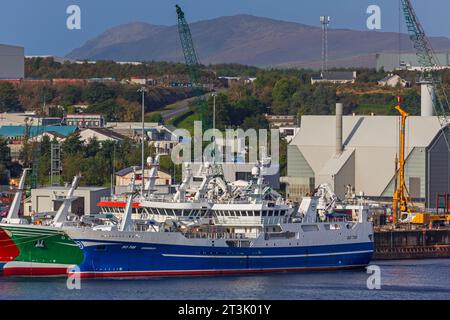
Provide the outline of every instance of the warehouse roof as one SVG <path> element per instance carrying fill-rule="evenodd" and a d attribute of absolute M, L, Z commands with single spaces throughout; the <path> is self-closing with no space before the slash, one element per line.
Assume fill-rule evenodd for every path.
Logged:
<path fill-rule="evenodd" d="M 398 146 L 399 116 L 343 116 L 343 141 L 345 146 L 350 147 L 394 147 Z M 301 126 L 299 132 L 292 141 L 290 145 L 315 146 L 335 146 L 336 124 L 336 116 L 303 116 L 301 119 Z M 437 117 L 430 117 L 410 116 L 406 122 L 406 143 L 408 148 L 417 147 L 425 147 L 429 145 L 441 128 Z"/>
<path fill-rule="evenodd" d="M 332 176 L 337 174 L 350 158 L 353 154 L 354 152 L 354 148 L 350 148 L 345 150 L 340 155 L 336 155 L 329 159 L 322 168 L 319 173 L 319 175 L 330 175 Z"/>
<path fill-rule="evenodd" d="M 40 127 L 34 126 L 30 128 L 30 137 L 34 137 L 44 132 L 55 132 L 61 135 L 67 136 L 77 131 L 78 127 L 74 126 L 44 126 Z M 5 137 L 12 138 L 21 137 L 25 135 L 26 126 L 0 126 L 0 137 Z"/>

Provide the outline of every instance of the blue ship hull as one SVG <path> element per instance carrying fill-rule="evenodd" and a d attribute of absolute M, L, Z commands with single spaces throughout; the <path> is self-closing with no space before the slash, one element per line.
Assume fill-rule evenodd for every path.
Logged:
<path fill-rule="evenodd" d="M 121 277 L 154 276 L 201 275 L 295 271 L 347 269 L 354 268 L 362 268 L 368 265 L 373 253 L 373 243 L 369 242 L 363 243 L 301 247 L 247 248 L 219 247 L 207 247 L 140 243 L 132 242 L 133 243 L 105 241 L 104 245 L 100 243 L 94 246 L 86 246 L 82 248 L 85 258 L 83 263 L 79 265 L 82 277 Z"/>

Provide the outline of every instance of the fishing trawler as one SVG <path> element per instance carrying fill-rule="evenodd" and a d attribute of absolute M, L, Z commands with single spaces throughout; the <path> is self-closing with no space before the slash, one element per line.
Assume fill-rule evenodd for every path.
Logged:
<path fill-rule="evenodd" d="M 152 209 L 152 214 L 161 216 L 159 220 L 153 220 L 149 225 L 132 219 L 133 195 L 128 196 L 125 214 L 118 225 L 109 227 L 79 228 L 64 229 L 68 236 L 79 244 L 84 256 L 83 262 L 78 265 L 81 277 L 132 277 L 230 274 L 290 271 L 325 270 L 363 268 L 369 263 L 373 253 L 373 229 L 369 217 L 370 206 L 361 198 L 349 203 L 337 203 L 327 186 L 320 186 L 314 196 L 304 198 L 299 208 L 294 208 L 270 190 L 264 183 L 262 166 L 253 169 L 254 178 L 247 187 L 236 191 L 232 196 L 226 192 L 227 187 L 212 188 L 207 186 L 221 186 L 218 177 L 206 175 L 193 198 L 185 192 L 189 183 L 189 173 L 173 199 L 156 200 L 142 200 L 141 205 Z M 212 168 L 207 163 L 204 169 Z"/>
<path fill-rule="evenodd" d="M 82 252 L 78 245 L 69 238 L 61 228 L 62 224 L 66 222 L 70 217 L 69 213 L 70 204 L 74 199 L 73 194 L 78 185 L 79 177 L 75 177 L 67 196 L 54 218 L 49 221 L 48 226 L 31 224 L 27 220 L 19 218 L 19 209 L 28 169 L 25 169 L 22 175 L 19 186 L 7 216 L 0 224 L 0 263 L 3 267 L 3 275 L 8 276 L 44 276 L 67 275 L 67 268 L 82 262 L 84 257 Z"/>
<path fill-rule="evenodd" d="M 150 276 L 199 275 L 362 268 L 368 264 L 373 252 L 373 230 L 368 218 L 370 206 L 362 198 L 340 204 L 327 186 L 320 186 L 314 196 L 304 198 L 299 207 L 294 207 L 264 183 L 264 167 L 261 163 L 253 169 L 253 179 L 244 186 L 236 187 L 225 182 L 212 164 L 205 163 L 197 174 L 193 175 L 189 165 L 185 167 L 185 178 L 174 195 L 161 195 L 151 194 L 153 179 L 149 178 L 148 194 L 144 197 L 130 193 L 127 198 L 124 214 L 116 216 L 103 214 L 79 220 L 71 220 L 68 212 L 78 180 L 76 176 L 66 199 L 48 227 L 25 224 L 12 215 L 0 224 L 0 230 L 7 232 L 19 250 L 19 256 L 4 264 L 4 275 L 65 275 L 74 265 L 78 266 L 82 277 L 127 277 Z M 138 216 L 133 209 L 138 198 L 142 210 Z M 151 176 L 157 177 L 154 170 Z"/>

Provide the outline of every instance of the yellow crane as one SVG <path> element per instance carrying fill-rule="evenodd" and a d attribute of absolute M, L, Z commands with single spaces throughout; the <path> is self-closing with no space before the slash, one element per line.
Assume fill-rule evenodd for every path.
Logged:
<path fill-rule="evenodd" d="M 406 121 L 409 115 L 401 106 L 401 97 L 398 95 L 397 100 L 398 102 L 395 108 L 399 113 L 401 117 L 400 121 L 399 136 L 399 155 L 395 161 L 395 183 L 392 208 L 393 218 L 393 223 L 397 225 L 399 223 L 426 224 L 436 222 L 450 222 L 450 214 L 442 214 L 430 212 L 421 212 L 415 209 L 413 205 L 412 200 L 405 182 L 405 163 L 406 125 Z"/>
<path fill-rule="evenodd" d="M 401 117 L 400 123 L 399 142 L 399 158 L 396 157 L 396 162 L 395 166 L 396 170 L 395 177 L 395 188 L 393 196 L 393 223 L 396 224 L 399 222 L 403 214 L 413 213 L 410 205 L 411 201 L 410 197 L 405 181 L 405 152 L 406 130 L 406 120 L 409 115 L 401 106 L 401 98 L 399 95 L 397 98 L 398 102 L 395 108 L 399 113 Z"/>

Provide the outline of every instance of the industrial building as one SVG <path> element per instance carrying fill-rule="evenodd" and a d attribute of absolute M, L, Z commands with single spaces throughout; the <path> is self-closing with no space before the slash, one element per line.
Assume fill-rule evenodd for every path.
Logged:
<path fill-rule="evenodd" d="M 69 114 L 63 119 L 63 123 L 68 126 L 77 126 L 80 128 L 101 128 L 105 127 L 106 123 L 106 121 L 103 115 L 99 114 Z"/>
<path fill-rule="evenodd" d="M 25 77 L 25 69 L 24 65 L 25 61 L 24 52 L 24 47 L 15 46 L 0 44 L 0 78 L 7 79 L 21 79 Z"/>
<path fill-rule="evenodd" d="M 322 72 L 321 75 L 312 77 L 311 80 L 311 84 L 322 83 L 344 84 L 349 83 L 355 83 L 355 82 L 357 78 L 357 72 L 355 71 L 351 72 L 345 71 L 325 71 L 327 72 Z"/>
<path fill-rule="evenodd" d="M 395 161 L 399 148 L 399 116 L 342 116 L 342 105 L 337 105 L 337 116 L 302 116 L 301 127 L 299 132 L 288 146 L 288 177 L 283 179 L 287 184 L 287 194 L 293 200 L 299 200 L 303 196 L 311 193 L 319 184 L 326 183 L 331 185 L 338 197 L 343 198 L 350 184 L 357 193 L 364 192 L 366 196 L 379 200 L 391 200 L 394 191 Z M 450 192 L 450 158 L 444 135 L 437 117 L 429 116 L 430 111 L 423 107 L 424 116 L 407 117 L 406 128 L 406 164 L 405 181 L 413 200 L 425 202 L 429 207 L 434 205 L 437 193 Z"/>
<path fill-rule="evenodd" d="M 416 53 L 401 53 L 403 54 L 395 53 L 381 53 L 376 55 L 376 67 L 377 71 L 383 70 L 389 72 L 400 69 L 410 69 L 408 70 L 420 69 L 420 64 L 417 57 Z M 450 67 L 450 53 L 436 53 L 436 57 L 442 67 Z"/>
<path fill-rule="evenodd" d="M 31 194 L 31 201 L 28 205 L 32 207 L 25 208 L 25 212 L 31 214 L 34 212 L 44 213 L 42 212 L 54 212 L 58 210 L 67 194 L 69 187 L 56 187 L 47 187 L 35 189 L 32 189 Z M 101 200 L 104 197 L 110 196 L 111 191 L 109 188 L 97 187 L 78 187 L 75 191 L 74 196 L 79 198 L 72 202 L 70 212 L 79 215 L 83 215 L 99 213 L 99 209 L 97 205 Z"/>
<path fill-rule="evenodd" d="M 106 128 L 87 128 L 89 129 L 84 129 L 80 131 L 80 140 L 87 144 L 92 140 L 94 139 L 100 143 L 104 142 L 105 141 L 110 141 L 118 143 L 122 143 L 126 138 L 125 136 L 113 131 Z"/>

